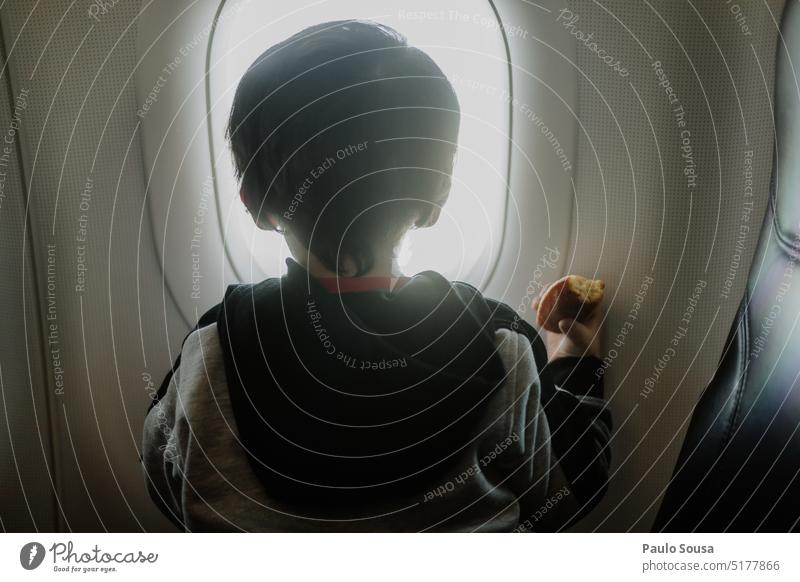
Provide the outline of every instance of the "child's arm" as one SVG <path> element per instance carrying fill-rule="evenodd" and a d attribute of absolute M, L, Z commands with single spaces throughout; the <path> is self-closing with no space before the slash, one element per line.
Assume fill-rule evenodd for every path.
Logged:
<path fill-rule="evenodd" d="M 145 419 L 143 431 L 142 460 L 146 484 L 149 494 L 162 513 L 178 527 L 183 529 L 181 503 L 181 472 L 177 430 L 175 424 L 180 360 L 180 356 L 173 370 L 167 375 L 160 391 L 160 398 L 151 407 Z"/>
<path fill-rule="evenodd" d="M 610 459 L 611 416 L 604 399 L 603 376 L 596 374 L 601 364 L 600 329 L 603 317 L 603 310 L 597 305 L 583 321 L 564 319 L 558 322 L 561 333 L 543 331 L 546 354 L 540 350 L 537 359 L 538 366 L 549 370 L 550 383 L 545 379 L 542 386 L 542 398 L 551 431 L 553 451 L 581 507 L 580 515 L 587 513 L 604 495 L 607 487 Z M 533 303 L 534 310 L 538 307 L 538 300 Z"/>
<path fill-rule="evenodd" d="M 558 352 L 559 356 L 549 362 L 546 343 L 535 328 L 517 315 L 509 306 L 488 299 L 497 328 L 516 332 L 524 341 L 525 354 L 515 349 L 506 359 L 506 367 L 514 377 L 508 380 L 516 386 L 515 393 L 523 393 L 524 410 L 517 416 L 519 424 L 517 431 L 526 436 L 517 457 L 523 464 L 513 468 L 512 488 L 517 494 L 521 509 L 519 531 L 559 529 L 587 514 L 601 499 L 607 487 L 610 458 L 609 443 L 611 431 L 611 417 L 604 400 L 602 377 L 596 379 L 594 372 L 600 365 L 600 360 L 592 356 L 577 357 Z"/>
<path fill-rule="evenodd" d="M 542 381 L 542 399 L 551 434 L 552 450 L 578 504 L 578 517 L 585 515 L 601 500 L 607 489 L 611 457 L 609 444 L 612 427 L 611 415 L 603 398 L 603 379 L 593 377 L 601 361 L 593 357 L 565 357 L 552 360 L 548 365 L 552 382 Z"/>
<path fill-rule="evenodd" d="M 180 353 L 172 368 L 166 376 L 149 407 L 145 420 L 143 432 L 142 460 L 148 492 L 158 507 L 177 527 L 184 529 L 181 496 L 181 489 L 183 482 L 182 452 L 188 439 L 189 431 L 184 414 L 177 414 L 181 357 Z M 202 315 L 197 324 L 184 339 L 181 349 L 190 335 L 198 329 L 212 324 L 217 320 L 220 308 L 218 304 Z"/>

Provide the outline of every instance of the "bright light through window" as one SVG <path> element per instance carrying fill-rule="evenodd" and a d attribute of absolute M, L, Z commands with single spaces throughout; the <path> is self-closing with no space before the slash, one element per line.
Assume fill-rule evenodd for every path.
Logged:
<path fill-rule="evenodd" d="M 451 279 L 465 280 L 481 287 L 496 260 L 502 233 L 505 209 L 509 130 L 509 75 L 502 33 L 493 10 L 486 0 L 431 0 L 415 5 L 407 0 L 332 0 L 305 4 L 246 0 L 229 0 L 222 9 L 212 43 L 209 74 L 211 131 L 224 236 L 232 261 L 243 279 L 252 281 L 283 273 L 288 252 L 280 234 L 258 230 L 240 203 L 224 132 L 236 87 L 247 67 L 268 47 L 315 23 L 352 18 L 367 19 L 387 24 L 407 36 L 409 43 L 427 52 L 439 65 L 456 88 L 462 112 L 458 155 L 450 198 L 436 227 L 412 231 L 399 250 L 398 259 L 406 275 L 432 269 Z"/>

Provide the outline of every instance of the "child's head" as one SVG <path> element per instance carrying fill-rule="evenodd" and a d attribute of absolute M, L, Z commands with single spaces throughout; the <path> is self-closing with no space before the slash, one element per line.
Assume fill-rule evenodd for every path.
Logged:
<path fill-rule="evenodd" d="M 455 91 L 433 59 L 419 49 L 408 46 L 405 38 L 391 28 L 371 22 L 349 20 L 320 24 L 304 30 L 265 51 L 248 69 L 237 88 L 227 130 L 244 203 L 260 227 L 283 230 L 331 270 L 362 274 L 371 269 L 377 253 L 396 244 L 408 228 L 433 225 L 448 195 L 455 154 L 460 114 Z"/>

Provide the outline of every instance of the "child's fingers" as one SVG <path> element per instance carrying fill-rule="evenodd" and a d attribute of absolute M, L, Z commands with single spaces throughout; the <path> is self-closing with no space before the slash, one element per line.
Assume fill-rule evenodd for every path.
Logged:
<path fill-rule="evenodd" d="M 531 305 L 533 309 L 538 311 L 538 307 L 541 299 L 543 295 L 546 290 L 545 288 L 541 288 L 537 297 L 533 300 L 532 305 Z"/>
<path fill-rule="evenodd" d="M 599 327 L 602 321 L 603 317 L 603 309 L 601 305 L 596 305 L 591 311 L 587 323 L 594 327 Z"/>
<path fill-rule="evenodd" d="M 591 344 L 594 334 L 587 326 L 575 320 L 569 319 L 561 319 L 558 324 L 560 330 L 570 341 L 579 346 L 588 346 Z"/>

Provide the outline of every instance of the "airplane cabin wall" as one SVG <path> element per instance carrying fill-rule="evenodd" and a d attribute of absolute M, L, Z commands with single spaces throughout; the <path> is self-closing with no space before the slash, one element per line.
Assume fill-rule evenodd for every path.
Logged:
<path fill-rule="evenodd" d="M 3 307 L 2 330 L 0 337 L 0 495 L 4 501 L 0 517 L 0 531 L 54 530 L 55 526 L 54 484 L 50 478 L 54 465 L 51 443 L 52 435 L 46 396 L 43 348 L 36 291 L 39 281 L 46 283 L 45 265 L 36 266 L 31 249 L 32 238 L 26 219 L 25 179 L 20 158 L 20 133 L 28 121 L 30 97 L 26 86 L 12 86 L 8 71 L 5 46 L 0 46 L 3 66 L 0 93 L 0 218 L 0 260 L 5 274 L 0 280 L 0 303 Z"/>
<path fill-rule="evenodd" d="M 27 217 L 33 260 L 23 263 L 35 269 L 28 277 L 39 282 L 36 292 L 26 288 L 39 316 L 27 316 L 28 337 L 15 319 L 23 314 L 13 309 L 4 331 L 14 346 L 4 352 L 4 391 L 15 395 L 6 405 L 14 424 L 10 439 L 18 453 L 30 451 L 30 465 L 42 456 L 34 428 L 19 427 L 22 418 L 34 418 L 24 395 L 34 390 L 36 416 L 41 424 L 49 417 L 52 426 L 39 426 L 41 433 L 52 432 L 54 493 L 41 467 L 21 468 L 21 484 L 15 485 L 4 454 L 3 496 L 14 495 L 14 487 L 25 489 L 32 505 L 43 508 L 55 507 L 55 519 L 37 519 L 37 529 L 71 531 L 132 531 L 166 529 L 170 527 L 148 499 L 138 459 L 142 424 L 148 401 L 149 378 L 158 385 L 187 327 L 162 289 L 160 264 L 145 210 L 146 175 L 141 156 L 134 90 L 136 19 L 141 3 L 137 1 L 118 2 L 93 19 L 85 5 L 58 0 L 45 3 L 5 2 L 0 13 L 11 81 L 15 92 L 29 91 L 19 143 L 29 188 Z M 14 237 L 3 250 L 21 264 L 24 212 L 16 209 L 14 230 L 2 232 L 4 240 Z M 57 349 L 63 374 L 63 392 L 56 384 L 53 349 Z M 53 296 L 47 297 L 48 267 L 52 267 Z M 26 353 L 30 359 L 31 379 L 26 378 Z M 5 307 L 19 305 L 19 291 Z M 79 264 L 85 265 L 85 280 L 79 276 Z M 15 524 L 28 528 L 16 515 Z"/>

